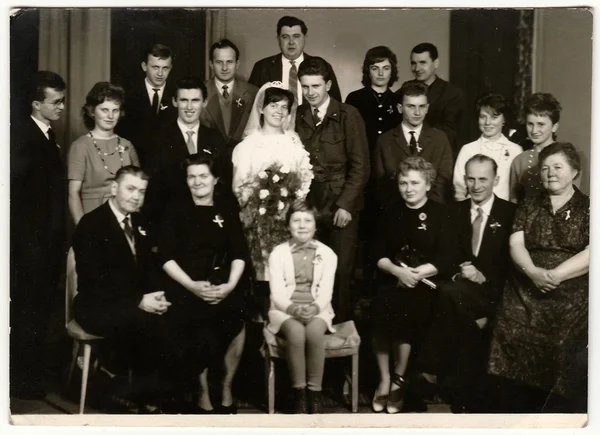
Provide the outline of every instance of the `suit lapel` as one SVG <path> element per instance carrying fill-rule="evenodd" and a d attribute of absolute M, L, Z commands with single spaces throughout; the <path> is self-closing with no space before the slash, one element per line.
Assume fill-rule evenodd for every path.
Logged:
<path fill-rule="evenodd" d="M 274 77 L 274 81 L 282 81 L 282 54 L 277 54 L 279 55 L 275 55 L 273 60 L 270 65 L 271 70 L 269 75 L 270 77 Z"/>
<path fill-rule="evenodd" d="M 304 104 L 298 109 L 300 113 L 301 111 L 301 117 L 306 124 L 314 131 L 316 128 L 312 114 L 309 104 Z"/>
<path fill-rule="evenodd" d="M 404 135 L 401 125 L 398 125 L 395 132 L 394 143 L 392 152 L 401 158 L 396 159 L 398 162 L 403 160 L 407 157 L 412 156 L 412 154 L 409 146 Z"/>
<path fill-rule="evenodd" d="M 494 201 L 487 220 L 486 225 L 483 230 L 481 245 L 479 251 L 480 255 L 487 250 L 492 249 L 492 246 L 488 247 L 491 243 L 493 239 L 494 230 L 489 226 L 495 222 L 498 222 L 497 214 L 498 214 L 498 201 L 495 196 Z"/>
<path fill-rule="evenodd" d="M 438 78 L 436 78 L 436 80 L 429 86 L 428 91 L 428 102 L 430 106 L 430 107 L 435 104 L 435 103 L 439 98 L 442 93 L 444 86 L 442 79 Z"/>
<path fill-rule="evenodd" d="M 471 200 L 467 198 L 461 205 L 460 214 L 460 221 L 463 226 L 463 230 L 462 232 L 465 236 L 463 241 L 465 248 L 465 250 L 469 253 L 469 257 L 473 258 L 472 248 L 472 244 L 473 230 L 471 222 Z"/>
<path fill-rule="evenodd" d="M 240 81 L 236 80 L 234 87 L 234 91 L 232 97 L 232 109 L 230 127 L 229 131 L 231 137 L 235 133 L 237 129 L 244 112 L 244 107 L 236 102 L 241 101 L 246 93 L 246 88 L 244 84 Z"/>
<path fill-rule="evenodd" d="M 225 129 L 221 108 L 219 102 L 219 91 L 216 86 L 214 80 L 210 79 L 208 87 L 208 93 L 209 97 L 207 107 L 208 111 L 215 122 L 222 136 L 226 139 L 227 135 Z"/>
<path fill-rule="evenodd" d="M 132 267 L 135 267 L 135 258 L 125 234 L 111 208 L 107 201 L 104 205 L 106 217 L 109 223 L 109 231 L 115 247 L 115 254 L 120 255 L 132 263 Z"/>

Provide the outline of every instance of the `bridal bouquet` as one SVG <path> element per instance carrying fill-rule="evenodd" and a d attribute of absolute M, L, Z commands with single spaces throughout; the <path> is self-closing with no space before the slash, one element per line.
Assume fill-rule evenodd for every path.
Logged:
<path fill-rule="evenodd" d="M 293 171 L 287 166 L 275 163 L 271 165 L 241 186 L 242 190 L 251 192 L 241 212 L 241 218 L 245 231 L 249 248 L 257 276 L 262 277 L 265 273 L 265 265 L 273 248 L 289 238 L 289 232 L 285 219 L 289 207 L 296 201 L 302 201 L 306 198 L 312 177 L 312 169 Z"/>

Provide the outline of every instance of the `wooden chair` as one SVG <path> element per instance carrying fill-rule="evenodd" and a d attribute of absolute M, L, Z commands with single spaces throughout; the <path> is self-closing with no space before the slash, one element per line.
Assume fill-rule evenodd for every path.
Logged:
<path fill-rule="evenodd" d="M 72 304 L 77 292 L 77 274 L 75 268 L 75 258 L 73 249 L 71 248 L 68 253 L 66 271 L 66 286 L 65 309 L 65 324 L 68 335 L 74 339 L 73 353 L 67 380 L 67 388 L 69 387 L 82 343 L 83 345 L 83 363 L 81 385 L 79 409 L 79 414 L 83 414 L 84 412 L 91 355 L 91 343 L 103 339 L 103 337 L 98 336 L 87 333 L 73 318 L 72 313 Z"/>
<path fill-rule="evenodd" d="M 358 394 L 359 386 L 358 382 L 359 360 L 360 337 L 356 329 L 353 320 L 335 325 L 336 333 L 325 335 L 325 359 L 352 356 L 351 390 L 351 406 L 352 412 L 357 412 L 358 408 Z M 265 326 L 263 329 L 263 334 L 265 341 L 261 350 L 262 354 L 265 359 L 265 373 L 267 388 L 268 410 L 269 414 L 273 414 L 275 406 L 275 364 L 274 360 L 277 358 L 285 359 L 286 355 L 286 342 L 284 338 L 274 335 Z"/>

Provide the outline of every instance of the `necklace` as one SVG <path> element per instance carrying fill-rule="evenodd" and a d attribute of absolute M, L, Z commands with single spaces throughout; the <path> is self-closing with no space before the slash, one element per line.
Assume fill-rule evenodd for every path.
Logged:
<path fill-rule="evenodd" d="M 124 166 L 123 157 L 123 153 L 129 148 L 121 145 L 121 141 L 119 136 L 117 134 L 117 145 L 114 151 L 110 153 L 104 153 L 100 150 L 94 137 L 91 131 L 89 131 L 89 135 L 98 154 L 102 162 L 104 169 L 110 174 L 114 176 L 116 174 L 110 170 L 107 165 L 105 161 L 103 156 L 107 157 L 113 155 L 118 152 L 122 168 Z"/>
<path fill-rule="evenodd" d="M 387 89 L 385 92 L 381 93 L 376 92 L 374 89 L 370 88 L 372 92 L 373 97 L 374 97 L 378 104 L 378 108 L 382 108 L 383 107 L 388 95 L 387 93 Z M 382 96 L 381 100 L 379 96 L 380 95 Z"/>

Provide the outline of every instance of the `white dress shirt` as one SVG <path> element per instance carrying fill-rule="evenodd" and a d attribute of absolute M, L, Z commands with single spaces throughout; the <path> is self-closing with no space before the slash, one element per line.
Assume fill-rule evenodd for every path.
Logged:
<path fill-rule="evenodd" d="M 48 132 L 51 127 L 51 126 L 44 123 L 39 120 L 33 116 L 30 115 L 33 120 L 38 126 L 49 141 L 50 138 Z"/>
<path fill-rule="evenodd" d="M 282 53 L 282 82 L 285 88 L 289 90 L 289 74 L 292 67 L 291 61 L 284 57 Z M 297 86 L 298 106 L 302 104 L 303 99 L 302 98 L 302 90 L 299 77 L 297 81 Z M 294 60 L 297 71 L 300 65 L 304 59 L 304 54 L 302 53 L 298 58 Z"/>
<path fill-rule="evenodd" d="M 227 86 L 227 90 L 229 94 L 230 98 L 233 93 L 233 91 L 235 83 L 235 79 L 228 83 L 224 83 L 220 81 L 215 77 L 215 85 L 220 94 L 223 95 L 223 86 Z"/>
<path fill-rule="evenodd" d="M 406 141 L 407 144 L 410 144 L 411 134 L 410 136 L 410 131 L 414 131 L 415 140 L 416 140 L 418 144 L 419 142 L 420 135 L 423 127 L 423 123 L 417 127 L 407 126 L 403 121 L 401 124 L 402 128 Z"/>
<path fill-rule="evenodd" d="M 471 210 L 470 208 L 471 216 L 471 223 L 472 225 L 478 215 L 478 211 L 477 209 L 479 206 L 482 210 L 482 220 L 480 230 L 479 238 L 477 244 L 476 252 L 473 255 L 478 256 L 481 245 L 483 235 L 493 205 L 494 199 L 493 193 L 490 198 L 484 204 L 480 205 L 475 204 L 471 200 Z"/>
<path fill-rule="evenodd" d="M 119 224 L 119 225 L 124 232 L 124 234 L 134 255 L 136 254 L 135 245 L 135 241 L 129 238 L 125 233 L 125 225 L 123 221 L 126 217 L 128 217 L 130 221 L 130 225 L 132 225 L 130 216 L 122 214 L 113 204 L 113 198 L 108 200 L 109 205 Z M 133 230 L 133 225 L 132 228 Z"/>
<path fill-rule="evenodd" d="M 152 101 L 154 96 L 154 92 L 153 88 L 155 88 L 159 89 L 158 92 L 159 109 L 160 111 L 160 106 L 166 83 L 161 87 L 158 88 L 154 86 L 145 78 L 144 81 L 147 91 L 149 98 L 150 105 L 152 105 Z"/>
<path fill-rule="evenodd" d="M 327 113 L 327 110 L 331 100 L 329 96 L 327 96 L 326 100 L 319 106 L 317 110 L 318 112 L 319 118 L 322 122 L 324 120 Z M 314 115 L 314 109 L 315 108 L 311 107 L 311 111 Z"/>
<path fill-rule="evenodd" d="M 184 124 L 178 117 L 177 122 L 178 126 L 180 129 L 182 133 L 184 140 L 187 144 L 188 137 L 187 132 L 189 131 L 193 131 L 194 133 L 192 136 L 192 141 L 193 139 L 196 154 L 198 151 L 198 135 L 200 123 L 198 120 L 198 122 L 195 126 L 191 128 Z"/>

